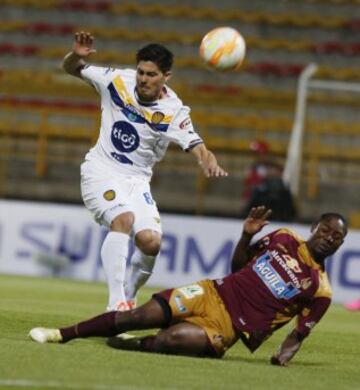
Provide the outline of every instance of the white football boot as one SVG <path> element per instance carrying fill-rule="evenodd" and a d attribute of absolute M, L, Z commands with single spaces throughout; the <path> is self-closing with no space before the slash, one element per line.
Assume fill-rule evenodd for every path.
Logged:
<path fill-rule="evenodd" d="M 40 327 L 30 329 L 29 336 L 32 340 L 37 342 L 40 343 L 58 343 L 62 341 L 62 337 L 59 329 L 46 328 Z"/>

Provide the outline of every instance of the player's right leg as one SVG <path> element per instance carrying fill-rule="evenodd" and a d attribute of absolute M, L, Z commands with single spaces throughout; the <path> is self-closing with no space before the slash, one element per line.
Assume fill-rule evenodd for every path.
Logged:
<path fill-rule="evenodd" d="M 149 329 L 162 327 L 168 324 L 172 314 L 166 310 L 156 299 L 152 299 L 144 305 L 136 309 L 124 312 L 116 311 L 107 312 L 95 317 L 68 327 L 58 329 L 44 328 L 32 328 L 29 334 L 30 338 L 39 343 L 55 342 L 60 343 L 64 343 L 76 338 L 99 337 L 110 337 L 127 331 Z"/>
<path fill-rule="evenodd" d="M 109 311 L 117 309 L 128 309 L 124 289 L 126 262 L 128 255 L 129 236 L 133 226 L 134 220 L 134 216 L 129 201 L 133 185 L 131 177 L 118 175 L 118 173 L 108 167 L 103 165 L 100 160 L 86 161 L 81 165 L 81 190 L 84 203 L 87 208 L 93 215 L 97 222 L 107 227 L 111 230 L 106 237 L 101 248 L 101 258 L 108 285 L 109 293 L 109 298 L 107 309 Z"/>
<path fill-rule="evenodd" d="M 107 344 L 113 348 L 124 350 L 159 353 L 178 355 L 201 357 L 221 357 L 213 347 L 210 342 L 207 333 L 202 327 L 192 323 L 184 322 L 180 322 L 160 331 L 155 336 L 135 337 L 121 335 L 109 338 Z"/>
<path fill-rule="evenodd" d="M 128 256 L 129 246 L 129 235 L 131 231 L 134 220 L 134 215 L 130 212 L 126 212 L 115 217 L 111 222 L 110 226 L 111 230 L 107 235 L 102 245 L 101 254 L 102 263 L 108 284 L 109 296 L 107 311 L 118 310 L 123 311 L 128 309 L 127 300 L 124 287 L 126 271 L 126 261 Z"/>

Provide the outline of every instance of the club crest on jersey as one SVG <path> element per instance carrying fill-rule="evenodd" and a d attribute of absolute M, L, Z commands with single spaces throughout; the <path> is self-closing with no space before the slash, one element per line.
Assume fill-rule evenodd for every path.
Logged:
<path fill-rule="evenodd" d="M 153 113 L 151 118 L 151 122 L 154 124 L 158 124 L 163 120 L 165 116 L 162 112 L 158 111 L 157 111 Z"/>
<path fill-rule="evenodd" d="M 312 282 L 310 277 L 306 278 L 305 278 L 300 281 L 301 285 L 301 287 L 305 290 L 309 288 L 311 286 Z"/>
<path fill-rule="evenodd" d="M 115 199 L 116 195 L 116 194 L 114 190 L 108 190 L 103 193 L 103 195 L 104 199 L 108 201 L 111 201 Z"/>

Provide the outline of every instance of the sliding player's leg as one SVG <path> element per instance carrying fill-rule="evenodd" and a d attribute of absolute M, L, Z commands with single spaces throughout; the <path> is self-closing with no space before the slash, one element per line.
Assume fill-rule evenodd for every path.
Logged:
<path fill-rule="evenodd" d="M 33 340 L 41 343 L 52 342 L 64 343 L 76 338 L 99 337 L 110 337 L 127 331 L 149 329 L 163 327 L 169 323 L 169 317 L 170 313 L 165 312 L 161 304 L 156 299 L 152 299 L 139 308 L 125 312 L 113 311 L 105 313 L 85 321 L 66 327 L 57 329 L 43 328 L 34 328 L 30 331 L 29 335 Z"/>

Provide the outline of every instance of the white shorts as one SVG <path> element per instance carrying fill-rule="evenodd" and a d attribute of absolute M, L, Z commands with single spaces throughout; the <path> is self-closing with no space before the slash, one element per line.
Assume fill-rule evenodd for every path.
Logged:
<path fill-rule="evenodd" d="M 140 176 L 132 176 L 124 174 L 119 174 L 109 167 L 94 161 L 85 161 L 81 166 L 81 191 L 83 200 L 86 207 L 93 215 L 96 221 L 105 226 L 110 227 L 111 223 L 117 216 L 126 212 L 132 212 L 135 217 L 132 234 L 136 234 L 141 230 L 150 229 L 162 233 L 160 217 L 156 203 L 152 197 L 148 180 Z"/>

